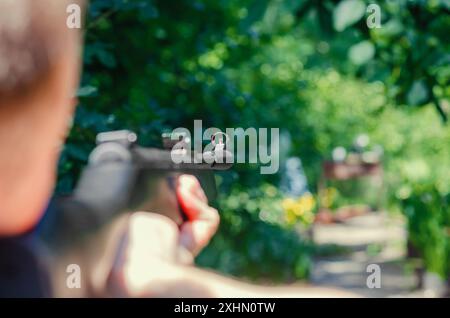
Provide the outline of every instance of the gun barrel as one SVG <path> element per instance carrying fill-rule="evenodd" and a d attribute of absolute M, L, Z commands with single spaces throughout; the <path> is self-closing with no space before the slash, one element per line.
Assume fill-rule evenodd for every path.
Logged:
<path fill-rule="evenodd" d="M 193 154 L 185 158 L 184 162 L 178 163 L 174 162 L 171 151 L 152 148 L 145 148 L 136 146 L 132 148 L 133 157 L 140 168 L 151 170 L 181 170 L 185 171 L 206 170 L 228 170 L 232 165 L 232 163 L 227 163 L 224 157 L 221 163 L 216 161 L 209 163 L 199 160 L 202 159 Z"/>

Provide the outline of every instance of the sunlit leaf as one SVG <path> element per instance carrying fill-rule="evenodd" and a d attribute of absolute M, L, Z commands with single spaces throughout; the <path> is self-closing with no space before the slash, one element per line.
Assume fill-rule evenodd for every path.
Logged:
<path fill-rule="evenodd" d="M 338 31 L 342 31 L 351 25 L 359 21 L 363 17 L 365 13 L 366 7 L 363 1 L 359 0 L 344 0 L 339 3 L 336 7 L 333 12 L 333 20 L 334 28 Z"/>
<path fill-rule="evenodd" d="M 83 86 L 78 89 L 76 93 L 76 97 L 86 97 L 93 96 L 97 93 L 98 89 L 96 87 L 90 86 Z"/>
<path fill-rule="evenodd" d="M 351 47 L 349 51 L 349 58 L 354 64 L 359 65 L 365 64 L 373 58 L 375 54 L 375 48 L 373 44 L 369 41 L 363 41 L 361 42 L 356 44 Z"/>

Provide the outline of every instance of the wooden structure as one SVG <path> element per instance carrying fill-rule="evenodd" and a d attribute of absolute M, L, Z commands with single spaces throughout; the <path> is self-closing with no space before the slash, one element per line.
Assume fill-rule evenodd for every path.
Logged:
<path fill-rule="evenodd" d="M 360 161 L 348 162 L 325 161 L 322 165 L 322 171 L 318 187 L 319 200 L 318 201 L 320 211 L 321 207 L 321 198 L 326 185 L 327 181 L 334 180 L 346 181 L 363 177 L 373 177 L 375 182 L 382 188 L 383 186 L 383 167 L 381 162 L 368 163 Z M 378 205 L 381 206 L 382 196 L 382 191 L 379 191 L 378 200 Z"/>

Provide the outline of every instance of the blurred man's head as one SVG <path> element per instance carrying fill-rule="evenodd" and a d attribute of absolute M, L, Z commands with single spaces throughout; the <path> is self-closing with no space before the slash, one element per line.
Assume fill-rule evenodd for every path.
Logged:
<path fill-rule="evenodd" d="M 66 10 L 68 4 L 78 2 L 74 0 L 0 0 L 0 236 L 16 234 L 29 230 L 39 219 L 54 186 L 55 172 L 59 148 L 66 134 L 74 106 L 73 98 L 78 82 L 79 50 L 79 31 L 67 28 L 66 23 L 67 15 Z"/>

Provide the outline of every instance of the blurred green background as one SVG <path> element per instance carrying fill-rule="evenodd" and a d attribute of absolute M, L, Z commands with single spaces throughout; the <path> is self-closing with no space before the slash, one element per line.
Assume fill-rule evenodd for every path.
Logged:
<path fill-rule="evenodd" d="M 288 199 L 280 188 L 283 171 L 275 175 L 260 175 L 258 166 L 236 165 L 233 170 L 219 176 L 221 194 L 217 204 L 221 212 L 222 221 L 219 233 L 197 261 L 200 265 L 251 279 L 278 281 L 288 281 L 307 278 L 315 248 L 297 228 L 308 229 L 317 211 L 317 189 L 322 161 L 330 158 L 332 150 L 338 146 L 350 148 L 356 135 L 364 134 L 370 137 L 370 146 L 380 145 L 384 150 L 385 187 L 384 209 L 407 216 L 411 243 L 420 251 L 428 270 L 448 278 L 450 247 L 449 238 L 450 216 L 449 203 L 450 181 L 450 126 L 446 124 L 450 111 L 450 54 L 448 37 L 450 28 L 450 0 L 395 0 L 387 1 L 333 0 L 182 0 L 173 1 L 91 0 L 86 21 L 83 80 L 78 95 L 80 100 L 74 124 L 60 161 L 57 193 L 67 193 L 71 191 L 94 143 L 96 132 L 128 128 L 138 133 L 141 145 L 158 146 L 161 132 L 180 127 L 192 128 L 194 119 L 203 119 L 203 127 L 280 127 L 282 136 L 281 159 L 296 155 L 301 158 L 311 192 L 298 199 Z M 371 18 L 366 6 L 376 2 L 381 8 L 381 28 L 368 28 L 366 19 Z"/>

